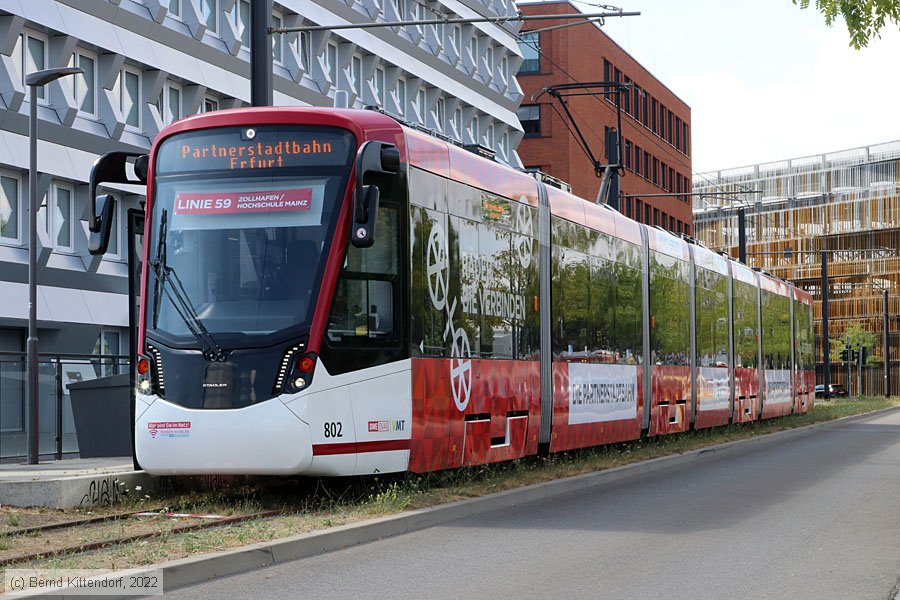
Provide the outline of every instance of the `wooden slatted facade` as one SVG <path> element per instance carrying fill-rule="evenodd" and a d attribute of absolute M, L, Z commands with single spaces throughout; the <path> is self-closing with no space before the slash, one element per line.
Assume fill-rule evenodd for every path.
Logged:
<path fill-rule="evenodd" d="M 817 379 L 821 384 L 822 352 L 821 262 L 823 250 L 828 260 L 829 338 L 838 338 L 851 323 L 859 322 L 879 339 L 872 353 L 883 361 L 885 310 L 883 291 L 887 290 L 888 339 L 892 393 L 900 391 L 900 170 L 900 141 L 844 151 L 697 175 L 693 180 L 695 237 L 710 248 L 738 256 L 738 209 L 745 209 L 748 262 L 751 266 L 760 267 L 812 293 L 815 300 Z M 855 394 L 861 379 L 863 394 L 883 394 L 885 383 L 883 363 L 863 368 L 860 378 L 855 363 L 849 376 L 847 363 L 832 363 L 831 382 L 852 385 Z"/>

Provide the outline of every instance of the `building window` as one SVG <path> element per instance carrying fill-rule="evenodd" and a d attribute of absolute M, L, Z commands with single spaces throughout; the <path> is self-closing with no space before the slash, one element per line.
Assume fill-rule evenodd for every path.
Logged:
<path fill-rule="evenodd" d="M 325 58 L 326 68 L 333 86 L 337 86 L 337 46 L 335 43 L 329 42 L 326 48 Z"/>
<path fill-rule="evenodd" d="M 665 119 L 666 110 L 664 106 L 660 104 L 659 107 L 659 128 L 658 133 L 661 138 L 666 139 L 666 117 Z"/>
<path fill-rule="evenodd" d="M 626 114 L 631 114 L 632 110 L 631 97 L 631 90 L 628 88 L 621 88 L 621 94 L 624 98 L 624 109 Z M 625 77 L 625 84 L 630 84 L 631 80 L 627 77 Z"/>
<path fill-rule="evenodd" d="M 657 158 L 653 158 L 652 175 L 652 180 L 653 184 L 658 185 L 659 181 L 658 175 L 659 169 L 659 161 Z"/>
<path fill-rule="evenodd" d="M 539 137 L 541 134 L 540 105 L 521 105 L 518 110 L 518 117 L 523 129 L 525 137 Z"/>
<path fill-rule="evenodd" d="M 487 127 L 485 138 L 485 144 L 489 149 L 494 150 L 495 148 L 495 127 L 493 123 Z"/>
<path fill-rule="evenodd" d="M 140 73 L 136 70 L 126 67 L 121 70 L 113 91 L 118 97 L 120 110 L 127 126 L 140 129 Z"/>
<path fill-rule="evenodd" d="M 480 128 L 479 118 L 476 114 L 467 126 L 467 134 L 469 139 L 473 143 L 478 143 L 478 132 Z"/>
<path fill-rule="evenodd" d="M 17 43 L 13 51 L 12 58 L 19 72 L 23 86 L 25 85 L 25 78 L 28 74 L 45 69 L 47 64 L 47 42 L 45 38 L 39 37 L 34 34 L 26 32 L 19 36 Z M 39 86 L 36 91 L 38 99 L 43 100 L 45 96 L 44 86 Z"/>
<path fill-rule="evenodd" d="M 20 242 L 20 183 L 18 178 L 5 175 L 0 175 L 0 241 L 13 242 Z"/>
<path fill-rule="evenodd" d="M 420 123 L 424 125 L 425 116 L 425 112 L 426 100 L 425 91 L 421 88 L 417 91 L 415 101 L 416 107 L 418 114 L 417 116 Z"/>
<path fill-rule="evenodd" d="M 351 83 L 351 89 L 356 95 L 361 96 L 362 94 L 362 59 L 360 55 L 354 54 L 351 58 L 350 66 L 348 75 Z"/>
<path fill-rule="evenodd" d="M 211 112 L 219 110 L 219 103 L 217 99 L 206 97 L 203 104 L 202 109 L 202 113 Z"/>
<path fill-rule="evenodd" d="M 404 14 L 403 5 L 401 0 L 390 0 L 392 6 L 395 12 L 396 16 L 398 20 L 404 20 Z"/>
<path fill-rule="evenodd" d="M 70 187 L 59 185 L 53 185 L 50 191 L 50 198 L 46 200 L 39 210 L 44 216 L 45 231 L 50 235 L 55 249 L 71 251 L 73 234 L 74 193 Z"/>
<path fill-rule="evenodd" d="M 504 54 L 500 61 L 500 76 L 503 84 L 508 86 L 509 72 L 509 68 L 508 57 Z"/>
<path fill-rule="evenodd" d="M 399 108 L 399 116 L 404 116 L 407 109 L 406 105 L 407 101 L 407 84 L 406 80 L 401 78 L 397 82 L 395 88 L 395 93 L 397 105 Z"/>
<path fill-rule="evenodd" d="M 76 103 L 79 107 L 79 112 L 92 116 L 96 116 L 97 92 L 98 87 L 97 81 L 96 58 L 80 50 L 74 54 L 74 62 L 85 72 L 73 78 L 74 90 Z"/>
<path fill-rule="evenodd" d="M 383 108 L 385 105 L 385 72 L 383 67 L 379 66 L 376 69 L 373 79 L 377 103 L 379 107 Z"/>
<path fill-rule="evenodd" d="M 626 169 L 631 170 L 632 168 L 632 143 L 626 140 L 624 146 L 624 164 Z"/>
<path fill-rule="evenodd" d="M 454 50 L 457 55 L 461 55 L 462 51 L 462 29 L 460 25 L 455 25 L 453 29 L 453 42 Z"/>
<path fill-rule="evenodd" d="M 652 105 L 651 114 L 651 129 L 654 133 L 658 133 L 658 128 L 657 123 L 659 107 L 657 100 L 653 98 L 651 105 Z"/>
<path fill-rule="evenodd" d="M 446 112 L 445 99 L 441 97 L 437 99 L 435 106 L 435 121 L 436 129 L 443 134 L 446 126 Z"/>
<path fill-rule="evenodd" d="M 643 176 L 646 180 L 650 178 L 651 168 L 651 155 L 645 151 L 644 154 Z"/>
<path fill-rule="evenodd" d="M 603 64 L 603 79 L 606 83 L 612 81 L 611 75 L 612 69 L 611 64 L 608 59 L 604 59 Z"/>
<path fill-rule="evenodd" d="M 634 163 L 635 167 L 634 170 L 637 175 L 642 175 L 642 152 L 641 147 L 635 146 L 634 151 Z"/>
<path fill-rule="evenodd" d="M 273 48 L 273 62 L 276 64 L 283 64 L 283 45 L 284 35 L 281 33 L 272 33 L 271 35 Z M 271 19 L 273 28 L 281 28 L 283 24 L 282 14 L 274 12 Z"/>
<path fill-rule="evenodd" d="M 119 213 L 122 208 L 121 199 L 116 205 L 112 214 L 111 225 L 111 230 L 109 242 L 106 254 L 107 256 L 116 257 L 120 257 L 119 248 L 119 239 L 120 235 L 119 222 L 120 222 Z"/>
<path fill-rule="evenodd" d="M 106 357 L 101 361 L 101 376 L 109 376 L 118 374 L 119 368 L 116 357 L 121 356 L 122 333 L 117 330 L 103 328 L 95 345 L 94 354 Z"/>
<path fill-rule="evenodd" d="M 181 0 L 170 0 L 169 5 L 168 14 L 172 15 L 172 16 L 180 18 L 181 14 Z"/>
<path fill-rule="evenodd" d="M 462 141 L 462 121 L 463 113 L 461 108 L 457 108 L 453 114 L 453 122 L 454 134 L 458 140 Z"/>
<path fill-rule="evenodd" d="M 681 136 L 682 130 L 682 124 L 681 119 L 676 117 L 675 134 L 675 145 L 677 150 L 682 151 L 682 144 L 681 146 L 682 134 Z"/>
<path fill-rule="evenodd" d="M 165 92 L 164 121 L 168 124 L 182 118 L 181 91 L 180 87 L 170 84 L 165 87 Z"/>
<path fill-rule="evenodd" d="M 310 68 L 311 46 L 311 33 L 307 31 L 298 33 L 297 42 L 299 46 L 299 51 L 300 61 L 304 70 L 309 73 Z"/>
<path fill-rule="evenodd" d="M 204 18 L 207 30 L 212 33 L 217 33 L 218 0 L 198 0 L 202 16 Z"/>
<path fill-rule="evenodd" d="M 425 12 L 426 8 L 424 5 L 416 1 L 413 1 L 412 6 L 412 10 L 410 11 L 412 16 L 411 20 L 418 21 L 422 21 L 426 20 Z M 424 35 L 424 25 L 415 25 L 416 29 L 420 35 Z"/>
<path fill-rule="evenodd" d="M 241 42 L 244 47 L 249 47 L 250 43 L 250 0 L 238 0 L 232 9 L 232 18 L 239 35 Z"/>
<path fill-rule="evenodd" d="M 632 99 L 633 115 L 634 119 L 640 122 L 641 118 L 641 113 L 640 98 L 642 93 L 639 86 L 635 85 L 632 88 Z"/>

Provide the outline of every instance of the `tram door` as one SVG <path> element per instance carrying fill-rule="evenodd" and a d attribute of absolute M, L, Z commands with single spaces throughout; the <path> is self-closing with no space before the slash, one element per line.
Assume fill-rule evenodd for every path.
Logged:
<path fill-rule="evenodd" d="M 129 364 L 128 368 L 130 383 L 129 391 L 130 397 L 130 412 L 131 424 L 135 422 L 136 413 L 134 392 L 135 388 L 134 376 L 137 359 L 137 349 L 139 309 L 141 303 L 140 292 L 140 281 L 142 266 L 144 227 L 144 210 L 132 208 L 127 211 L 127 248 L 128 270 L 129 320 Z M 130 426 L 132 453 L 135 471 L 140 469 L 136 456 L 134 444 L 134 425 Z"/>

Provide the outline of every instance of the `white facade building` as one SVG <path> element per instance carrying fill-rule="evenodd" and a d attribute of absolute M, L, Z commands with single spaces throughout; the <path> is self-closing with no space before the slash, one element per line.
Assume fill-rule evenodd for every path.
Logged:
<path fill-rule="evenodd" d="M 157 133 L 174 120 L 194 113 L 250 105 L 249 0 L 0 0 L 0 352 L 23 353 L 27 336 L 28 194 L 28 139 L 29 94 L 23 76 L 36 70 L 75 65 L 85 70 L 84 76 L 65 77 L 45 86 L 39 98 L 38 193 L 43 199 L 39 217 L 38 315 L 41 353 L 127 353 L 128 321 L 125 210 L 138 207 L 142 197 L 122 190 L 111 248 L 101 261 L 87 252 L 88 180 L 93 160 L 110 150 L 146 151 Z M 492 148 L 500 161 L 521 167 L 514 150 L 523 134 L 515 111 L 523 96 L 514 76 L 522 60 L 515 35 L 519 24 L 434 25 L 279 34 L 273 34 L 274 105 L 332 105 L 336 89 L 348 91 L 351 107 L 378 106 L 405 121 L 423 125 L 463 144 L 479 144 Z M 326 25 L 453 17 L 511 16 L 518 14 L 513 0 L 279 0 L 274 3 L 273 26 Z M 0 363 L 0 429 L 8 430 L 21 420 L 21 376 L 9 375 L 23 367 Z"/>

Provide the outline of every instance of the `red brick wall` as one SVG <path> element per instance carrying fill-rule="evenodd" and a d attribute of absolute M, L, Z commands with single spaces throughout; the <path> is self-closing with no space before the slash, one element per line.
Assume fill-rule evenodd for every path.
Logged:
<path fill-rule="evenodd" d="M 626 102 L 622 101 L 622 136 L 624 153 L 626 140 L 631 142 L 632 156 L 636 145 L 681 176 L 681 189 L 667 182 L 665 190 L 659 177 L 656 184 L 634 172 L 634 160 L 631 169 L 626 169 L 620 181 L 621 195 L 691 192 L 690 123 L 690 108 L 596 26 L 586 24 L 540 33 L 541 58 L 539 75 L 518 74 L 518 80 L 524 94 L 523 105 L 539 103 L 541 112 L 541 137 L 525 137 L 517 151 L 525 167 L 537 167 L 571 184 L 574 193 L 591 201 L 596 199 L 599 183 L 589 159 L 581 149 L 575 135 L 567 128 L 560 102 L 541 92 L 544 87 L 564 83 L 604 81 L 604 58 L 611 64 L 609 79 L 613 79 L 613 69 L 620 69 L 622 82 L 627 77 L 648 96 L 648 108 L 652 109 L 652 98 L 673 113 L 672 121 L 678 118 L 687 125 L 687 145 L 677 150 L 674 131 L 671 144 L 651 130 L 652 124 L 648 115 L 646 126 L 624 111 Z M 567 98 L 570 110 L 593 153 L 601 162 L 605 162 L 604 133 L 606 127 L 616 127 L 616 109 L 613 103 L 600 97 L 579 96 Z M 682 230 L 692 231 L 692 217 L 690 196 L 678 197 L 623 198 L 620 210 L 635 219 L 647 223 L 646 206 L 650 205 L 650 224 L 654 224 L 654 209 L 667 222 L 659 224 L 670 230 L 669 216 L 681 223 Z M 519 8 L 527 15 L 565 14 L 579 11 L 567 2 L 520 4 Z M 563 21 L 530 21 L 523 30 L 538 29 L 563 23 Z M 641 204 L 641 216 L 633 214 L 638 200 Z"/>

